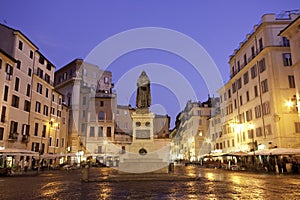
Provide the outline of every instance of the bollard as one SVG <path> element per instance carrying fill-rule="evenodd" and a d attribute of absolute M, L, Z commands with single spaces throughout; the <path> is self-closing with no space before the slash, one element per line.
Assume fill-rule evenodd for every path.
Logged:
<path fill-rule="evenodd" d="M 81 181 L 88 182 L 89 180 L 89 167 L 87 164 L 86 166 L 82 168 L 82 177 Z"/>

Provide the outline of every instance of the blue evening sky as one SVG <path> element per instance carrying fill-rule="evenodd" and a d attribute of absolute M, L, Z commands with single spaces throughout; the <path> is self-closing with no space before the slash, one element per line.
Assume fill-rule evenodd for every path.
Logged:
<path fill-rule="evenodd" d="M 254 25 L 258 23 L 262 15 L 268 13 L 279 13 L 285 10 L 291 10 L 300 9 L 300 0 L 276 0 L 272 1 L 254 0 L 193 0 L 189 1 L 153 0 L 149 1 L 143 0 L 104 1 L 98 0 L 85 1 L 73 0 L 57 0 L 45 1 L 37 0 L 25 1 L 21 0 L 11 1 L 1 1 L 0 22 L 16 29 L 20 30 L 38 46 L 40 50 L 58 69 L 76 58 L 86 58 L 97 45 L 113 35 L 133 28 L 152 27 L 161 27 L 177 31 L 186 35 L 198 42 L 210 55 L 220 72 L 224 82 L 228 81 L 229 75 L 228 57 L 232 54 L 234 49 L 238 47 L 239 43 L 245 39 L 246 34 L 252 31 Z M 180 57 L 169 52 L 153 49 L 145 49 L 131 52 L 121 56 L 107 68 L 113 72 L 113 79 L 115 83 L 132 68 L 150 63 L 159 63 L 173 68 L 184 77 L 191 84 L 196 96 L 193 101 L 206 101 L 209 92 L 201 76 L 188 62 Z M 162 114 L 167 113 L 172 117 L 171 127 L 173 127 L 176 115 L 183 109 L 178 99 L 178 95 L 166 85 L 152 84 L 152 102 L 154 111 Z M 125 97 L 120 97 L 119 104 L 135 104 L 135 94 L 130 94 Z M 171 78 L 171 84 L 180 85 L 180 81 L 165 74 L 166 77 Z M 126 84 L 135 86 L 137 78 Z"/>

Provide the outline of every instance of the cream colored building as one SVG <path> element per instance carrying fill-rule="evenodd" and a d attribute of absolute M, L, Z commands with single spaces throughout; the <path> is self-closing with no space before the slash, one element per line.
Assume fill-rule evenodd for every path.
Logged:
<path fill-rule="evenodd" d="M 292 14 L 287 18 L 279 18 L 272 14 L 267 14 L 262 16 L 261 22 L 254 26 L 254 31 L 246 35 L 246 40 L 240 43 L 239 48 L 234 50 L 234 54 L 230 56 L 229 62 L 230 66 L 230 80 L 219 91 L 221 99 L 221 112 L 222 132 L 220 136 L 220 130 L 210 133 L 218 136 L 214 145 L 214 149 L 226 152 L 242 150 L 243 151 L 250 151 L 254 149 L 267 149 L 277 147 L 300 147 L 300 135 L 295 127 L 295 123 L 299 122 L 296 108 L 289 107 L 289 102 L 296 98 L 295 79 L 292 65 L 292 59 L 288 39 L 278 35 L 280 31 L 290 24 L 297 16 Z"/>
<path fill-rule="evenodd" d="M 70 153 L 84 152 L 86 154 L 104 154 L 104 151 L 109 152 L 114 136 L 114 115 L 116 108 L 116 95 L 113 93 L 112 72 L 100 70 L 98 66 L 85 62 L 81 59 L 75 59 L 55 72 L 55 87 L 63 96 L 63 102 L 70 107 L 69 129 L 70 139 Z"/>
<path fill-rule="evenodd" d="M 7 147 L 12 143 L 8 143 L 8 141 L 13 138 L 7 133 L 9 133 L 8 128 L 9 130 L 9 120 L 11 100 L 11 89 L 13 85 L 11 81 L 11 72 L 12 74 L 15 67 L 16 60 L 5 52 L 0 49 L 0 87 L 3 91 L 0 94 L 1 109 L 0 128 L 0 147 L 3 148 Z"/>
<path fill-rule="evenodd" d="M 37 46 L 24 35 L 21 31 L 13 29 L 4 25 L 0 24 L 0 48 L 10 56 L 16 60 L 16 64 L 9 67 L 5 67 L 6 74 L 4 78 L 4 90 L 3 94 L 10 94 L 5 102 L 7 113 L 4 114 L 7 127 L 4 133 L 7 137 L 1 146 L 5 148 L 10 148 L 25 149 L 38 152 L 44 156 L 49 153 L 55 154 L 60 151 L 61 145 L 58 144 L 54 150 L 50 143 L 52 136 L 50 124 L 54 120 L 58 128 L 60 125 L 60 120 L 62 117 L 66 118 L 69 114 L 63 113 L 67 116 L 62 116 L 62 95 L 56 92 L 53 85 L 55 67 L 47 58 L 40 53 Z M 57 129 L 57 137 L 53 138 L 56 142 L 59 135 L 65 137 L 66 132 L 62 133 Z M 53 101 L 53 95 L 56 96 L 56 101 Z M 35 162 L 29 164 L 37 164 L 37 158 Z M 20 158 L 28 160 L 28 157 L 24 158 Z M 4 113 L 2 106 L 2 113 Z"/>
<path fill-rule="evenodd" d="M 291 99 L 291 105 L 290 105 L 293 109 L 297 109 L 299 117 L 300 117 L 300 70 L 300 53 L 299 55 L 300 49 L 300 33 L 299 29 L 300 25 L 300 17 L 296 19 L 288 26 L 283 30 L 281 31 L 280 36 L 286 37 L 289 39 L 291 52 L 292 58 L 292 67 L 294 72 L 294 76 L 296 88 L 296 98 Z M 297 131 L 295 132 L 300 133 L 300 120 L 297 121 L 299 122 L 295 122 L 295 127 Z"/>
<path fill-rule="evenodd" d="M 208 102 L 190 102 L 192 101 L 187 102 L 185 109 L 179 114 L 176 121 L 176 125 L 175 129 L 171 133 L 171 160 L 180 160 L 197 161 L 203 153 L 203 149 L 202 148 L 204 144 L 207 137 L 209 125 L 209 121 L 208 120 L 211 115 L 212 111 L 212 103 L 214 100 L 214 98 L 209 98 Z"/>

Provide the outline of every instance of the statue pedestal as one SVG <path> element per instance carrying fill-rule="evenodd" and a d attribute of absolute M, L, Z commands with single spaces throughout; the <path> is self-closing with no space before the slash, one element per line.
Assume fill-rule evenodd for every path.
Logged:
<path fill-rule="evenodd" d="M 170 148 L 169 144 L 169 140 L 161 139 L 154 139 L 153 134 L 153 124 L 154 114 L 150 112 L 142 113 L 144 112 L 135 112 L 132 114 L 133 128 L 133 138 L 132 143 L 129 147 L 125 154 L 121 156 L 119 166 L 119 173 L 168 173 L 169 155 Z"/>

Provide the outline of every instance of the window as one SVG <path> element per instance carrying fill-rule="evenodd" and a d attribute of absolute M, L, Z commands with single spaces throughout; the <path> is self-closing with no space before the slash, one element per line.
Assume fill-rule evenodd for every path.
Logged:
<path fill-rule="evenodd" d="M 242 94 L 240 97 L 240 105 L 244 105 L 243 104 Z"/>
<path fill-rule="evenodd" d="M 13 67 L 11 65 L 7 64 L 6 67 L 6 71 L 5 69 L 6 75 L 6 80 L 11 80 L 11 76 L 13 75 Z"/>
<path fill-rule="evenodd" d="M 264 47 L 263 46 L 263 41 L 261 37 L 259 40 L 259 51 L 262 51 Z"/>
<path fill-rule="evenodd" d="M 300 133 L 300 122 L 295 122 L 295 131 L 296 133 Z"/>
<path fill-rule="evenodd" d="M 12 95 L 12 104 L 11 105 L 16 108 L 19 108 L 19 97 L 15 95 Z"/>
<path fill-rule="evenodd" d="M 12 121 L 11 120 L 10 127 L 10 131 L 9 138 L 12 139 L 17 139 L 17 135 L 13 134 L 16 133 L 18 133 L 18 122 Z"/>
<path fill-rule="evenodd" d="M 103 107 L 104 105 L 104 101 L 100 101 L 100 107 Z"/>
<path fill-rule="evenodd" d="M 295 88 L 295 83 L 294 76 L 293 75 L 289 75 L 288 78 L 289 84 L 289 88 Z"/>
<path fill-rule="evenodd" d="M 227 140 L 227 146 L 229 149 L 230 145 L 230 140 Z"/>
<path fill-rule="evenodd" d="M 16 64 L 17 62 L 17 64 L 16 68 L 19 69 L 21 68 L 21 61 L 19 60 L 17 60 Z"/>
<path fill-rule="evenodd" d="M 95 137 L 95 128 L 94 127 L 90 127 L 90 137 Z"/>
<path fill-rule="evenodd" d="M 248 110 L 246 112 L 246 120 L 247 122 L 252 120 L 252 109 Z"/>
<path fill-rule="evenodd" d="M 255 116 L 256 118 L 260 118 L 261 116 L 261 106 L 259 105 L 260 106 L 256 106 L 255 109 Z"/>
<path fill-rule="evenodd" d="M 240 89 L 242 86 L 241 78 L 239 78 L 236 83 L 237 89 Z"/>
<path fill-rule="evenodd" d="M 235 81 L 232 85 L 232 92 L 235 93 L 236 91 L 236 85 Z"/>
<path fill-rule="evenodd" d="M 52 94 L 52 102 L 56 101 L 55 100 L 55 96 L 56 95 Z"/>
<path fill-rule="evenodd" d="M 100 126 L 98 128 L 98 137 L 103 137 L 103 128 L 104 127 Z"/>
<path fill-rule="evenodd" d="M 261 137 L 262 135 L 262 129 L 263 128 L 259 127 L 257 128 L 256 129 L 256 137 Z"/>
<path fill-rule="evenodd" d="M 45 61 L 45 59 L 41 54 L 39 58 L 39 63 L 43 65 L 44 65 Z"/>
<path fill-rule="evenodd" d="M 265 60 L 263 57 L 263 59 L 259 61 L 259 71 L 261 74 L 264 70 L 265 72 L 266 67 L 265 64 Z"/>
<path fill-rule="evenodd" d="M 262 104 L 262 111 L 263 115 L 265 115 L 270 114 L 270 110 L 269 101 L 265 102 Z"/>
<path fill-rule="evenodd" d="M 18 48 L 21 50 L 23 50 L 23 42 L 21 41 L 19 41 Z"/>
<path fill-rule="evenodd" d="M 286 37 L 282 37 L 282 45 L 286 47 L 290 46 L 290 42 L 289 41 Z"/>
<path fill-rule="evenodd" d="M 244 59 L 244 65 L 248 64 L 247 63 L 247 55 L 245 53 L 243 57 Z"/>
<path fill-rule="evenodd" d="M 61 117 L 61 111 L 59 110 L 57 110 L 57 116 L 60 117 Z"/>
<path fill-rule="evenodd" d="M 52 146 L 52 137 L 49 137 L 49 146 Z"/>
<path fill-rule="evenodd" d="M 251 54 L 252 60 L 255 56 L 255 50 L 253 45 L 251 48 Z"/>
<path fill-rule="evenodd" d="M 15 84 L 14 89 L 15 91 L 19 91 L 20 80 L 17 76 L 15 79 Z"/>
<path fill-rule="evenodd" d="M 65 141 L 63 137 L 61 140 L 61 147 L 62 147 L 66 146 L 64 145 Z"/>
<path fill-rule="evenodd" d="M 265 126 L 265 135 L 272 135 L 272 132 L 271 125 L 269 124 Z"/>
<path fill-rule="evenodd" d="M 104 113 L 105 112 L 101 111 L 99 113 L 99 120 L 104 120 Z"/>
<path fill-rule="evenodd" d="M 258 97 L 258 87 L 256 86 L 254 86 L 254 93 L 255 97 Z"/>
<path fill-rule="evenodd" d="M 45 75 L 44 80 L 48 83 L 50 83 L 50 75 L 49 75 L 45 73 Z"/>
<path fill-rule="evenodd" d="M 37 70 L 37 75 L 41 78 L 43 79 L 43 69 L 42 71 L 39 67 Z"/>
<path fill-rule="evenodd" d="M 234 147 L 235 146 L 234 139 L 232 139 L 232 147 Z"/>
<path fill-rule="evenodd" d="M 46 90 L 45 97 L 48 98 L 49 94 L 49 89 L 47 87 Z"/>
<path fill-rule="evenodd" d="M 249 139 L 253 139 L 254 134 L 254 130 L 253 129 L 249 129 L 251 130 L 248 130 L 248 137 Z"/>
<path fill-rule="evenodd" d="M 81 124 L 81 131 L 83 134 L 86 130 L 86 124 Z"/>
<path fill-rule="evenodd" d="M 40 113 L 41 105 L 41 103 L 37 101 L 36 103 L 35 112 L 36 112 Z"/>
<path fill-rule="evenodd" d="M 202 125 L 202 119 L 199 119 L 199 125 Z"/>
<path fill-rule="evenodd" d="M 105 84 L 109 84 L 109 77 L 104 77 L 104 82 Z"/>
<path fill-rule="evenodd" d="M 102 146 L 98 146 L 98 153 L 102 153 Z"/>
<path fill-rule="evenodd" d="M 262 81 L 261 84 L 262 93 L 264 93 L 268 91 L 268 84 L 267 79 L 266 79 Z"/>
<path fill-rule="evenodd" d="M 43 125 L 42 133 L 42 137 L 46 138 L 44 137 L 46 137 L 46 132 L 47 126 L 45 125 Z"/>
<path fill-rule="evenodd" d="M 37 123 L 35 123 L 34 130 L 34 136 L 38 136 L 38 134 L 39 124 Z"/>
<path fill-rule="evenodd" d="M 249 81 L 248 71 L 245 73 L 244 73 L 243 77 L 244 81 L 244 85 L 246 85 Z"/>
<path fill-rule="evenodd" d="M 26 95 L 26 96 L 30 97 L 31 85 L 29 84 L 27 84 Z"/>
<path fill-rule="evenodd" d="M 107 127 L 107 134 L 106 132 L 107 137 L 111 137 L 111 127 Z"/>
<path fill-rule="evenodd" d="M 229 88 L 228 93 L 228 98 L 231 98 L 231 90 Z"/>
<path fill-rule="evenodd" d="M 51 71 L 51 67 L 52 67 L 51 63 L 47 63 L 46 67 L 47 69 L 47 70 Z"/>
<path fill-rule="evenodd" d="M 59 139 L 57 137 L 55 146 L 58 147 L 59 143 Z"/>
<path fill-rule="evenodd" d="M 0 69 L 2 69 L 2 59 L 0 57 Z"/>
<path fill-rule="evenodd" d="M 44 104 L 43 115 L 48 116 L 48 107 L 49 106 L 45 105 Z"/>
<path fill-rule="evenodd" d="M 250 71 L 251 69 L 251 78 L 254 79 L 257 75 L 257 67 L 255 64 L 253 67 L 251 67 Z"/>
<path fill-rule="evenodd" d="M 41 94 L 42 94 L 42 85 L 39 83 L 37 83 L 37 92 Z"/>
<path fill-rule="evenodd" d="M 82 100 L 82 105 L 86 105 L 86 97 L 84 96 Z"/>
<path fill-rule="evenodd" d="M 4 92 L 3 100 L 6 101 L 8 100 L 8 96 L 9 88 L 7 85 L 5 85 Z"/>
<path fill-rule="evenodd" d="M 85 118 L 86 116 L 86 110 L 82 110 L 82 117 Z"/>
<path fill-rule="evenodd" d="M 234 108 L 237 109 L 237 102 L 235 98 L 234 101 Z"/>
<path fill-rule="evenodd" d="M 2 106 L 1 117 L 1 122 L 5 122 L 6 116 L 6 107 L 4 106 Z"/>
<path fill-rule="evenodd" d="M 33 59 L 33 52 L 34 51 L 30 50 L 30 58 Z"/>
<path fill-rule="evenodd" d="M 51 107 L 50 112 L 53 116 L 55 113 L 55 108 L 53 107 Z"/>
<path fill-rule="evenodd" d="M 29 112 L 30 112 L 30 101 L 25 100 L 24 105 L 24 111 Z"/>
<path fill-rule="evenodd" d="M 28 76 L 31 77 L 32 75 L 32 69 L 30 68 L 28 68 Z"/>
<path fill-rule="evenodd" d="M 248 102 L 250 99 L 249 95 L 249 91 L 246 91 L 246 101 Z"/>
<path fill-rule="evenodd" d="M 292 66 L 292 61 L 291 54 L 289 53 L 285 53 L 281 55 L 283 55 L 283 65 L 286 66 Z"/>
<path fill-rule="evenodd" d="M 4 132 L 4 128 L 2 127 L 0 127 L 0 140 L 3 140 Z"/>

